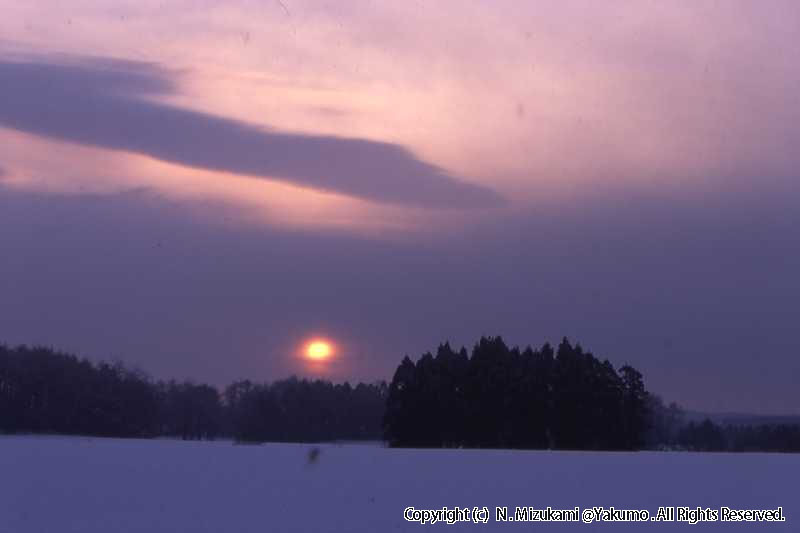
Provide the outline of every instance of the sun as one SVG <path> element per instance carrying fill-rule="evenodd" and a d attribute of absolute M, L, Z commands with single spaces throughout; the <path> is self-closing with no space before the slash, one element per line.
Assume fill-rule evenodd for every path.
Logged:
<path fill-rule="evenodd" d="M 309 342 L 306 348 L 306 356 L 310 359 L 316 361 L 323 361 L 329 359 L 333 353 L 333 349 L 332 344 L 324 340 L 317 339 Z"/>

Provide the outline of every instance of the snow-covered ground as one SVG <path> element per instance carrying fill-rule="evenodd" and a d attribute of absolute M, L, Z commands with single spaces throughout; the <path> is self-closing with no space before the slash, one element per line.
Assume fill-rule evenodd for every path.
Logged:
<path fill-rule="evenodd" d="M 168 533 L 322 532 L 467 531 L 743 531 L 800 532 L 800 454 L 595 453 L 480 450 L 397 450 L 365 445 L 322 445 L 316 461 L 309 462 L 310 445 L 282 444 L 246 446 L 223 443 L 45 437 L 0 437 L 0 533 L 104 533 L 127 532 Z M 495 506 L 536 508 L 613 507 L 620 509 L 647 509 L 654 515 L 659 506 L 764 509 L 782 507 L 786 521 L 759 524 L 710 522 L 694 525 L 684 522 L 660 523 L 499 523 L 494 520 Z M 424 525 L 404 521 L 404 508 L 487 507 L 493 515 L 487 524 L 468 523 Z"/>

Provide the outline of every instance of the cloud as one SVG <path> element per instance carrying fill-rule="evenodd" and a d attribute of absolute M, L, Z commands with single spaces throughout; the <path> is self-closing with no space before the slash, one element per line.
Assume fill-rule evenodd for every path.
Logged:
<path fill-rule="evenodd" d="M 260 127 L 234 120 L 151 101 L 147 97 L 174 92 L 170 73 L 154 64 L 104 59 L 70 59 L 57 61 L 0 61 L 0 125 L 49 138 L 92 146 L 144 154 L 163 161 L 210 170 L 279 180 L 298 186 L 339 193 L 383 203 L 434 208 L 477 208 L 502 206 L 505 200 L 490 189 L 461 181 L 435 166 L 420 160 L 402 146 L 358 138 L 298 134 Z"/>

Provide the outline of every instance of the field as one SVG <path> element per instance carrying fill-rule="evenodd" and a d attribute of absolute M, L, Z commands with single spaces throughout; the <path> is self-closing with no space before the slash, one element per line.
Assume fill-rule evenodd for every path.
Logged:
<path fill-rule="evenodd" d="M 295 444 L 235 445 L 229 442 L 196 442 L 99 439 L 71 437 L 0 437 L 0 533 L 226 532 L 382 532 L 435 530 L 458 531 L 800 531 L 800 499 L 797 492 L 800 455 L 762 454 L 621 453 L 479 450 L 391 450 L 378 445 L 322 444 L 315 460 L 311 460 L 310 445 Z M 496 506 L 506 506 L 512 516 L 516 506 L 563 509 L 613 506 L 618 509 L 647 509 L 654 515 L 659 506 L 761 509 L 782 508 L 787 521 L 750 524 L 668 522 L 628 523 L 497 523 L 494 515 Z M 405 507 L 423 509 L 488 507 L 492 513 L 488 524 L 467 523 L 424 525 L 403 520 Z"/>

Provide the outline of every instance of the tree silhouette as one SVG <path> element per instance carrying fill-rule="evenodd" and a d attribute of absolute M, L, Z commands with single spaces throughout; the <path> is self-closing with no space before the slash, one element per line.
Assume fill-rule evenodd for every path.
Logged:
<path fill-rule="evenodd" d="M 555 351 L 546 343 L 540 350 L 509 348 L 500 337 L 482 337 L 475 345 L 469 358 L 464 349 L 456 353 L 448 344 L 440 345 L 435 358 L 427 352 L 415 364 L 407 357 L 401 362 L 390 385 L 384 424 L 384 437 L 391 446 L 444 446 L 585 449 L 637 449 L 643 445 L 648 417 L 648 396 L 640 373 L 627 365 L 616 371 L 608 360 L 601 362 L 579 345 L 573 346 L 565 337 Z"/>

